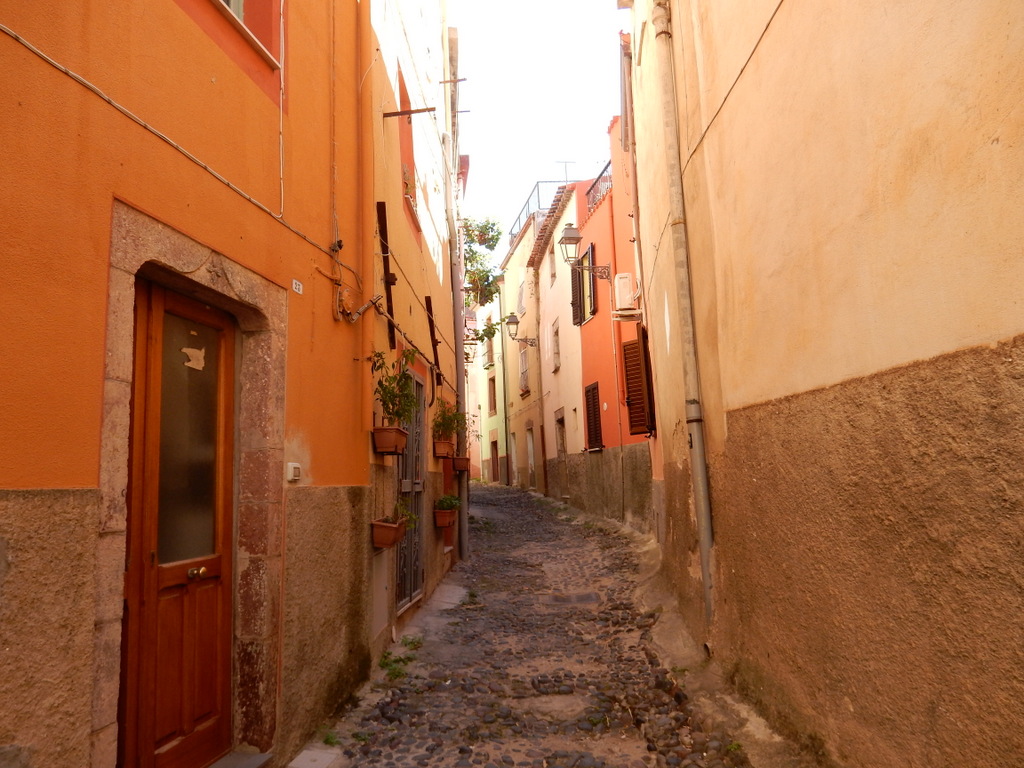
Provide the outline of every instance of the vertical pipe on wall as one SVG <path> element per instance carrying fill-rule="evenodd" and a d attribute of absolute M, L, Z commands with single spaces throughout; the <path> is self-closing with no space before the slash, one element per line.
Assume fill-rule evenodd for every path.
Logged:
<path fill-rule="evenodd" d="M 453 307 L 454 329 L 454 345 L 457 387 L 457 408 L 466 409 L 465 321 L 465 301 L 462 288 L 464 281 L 463 253 L 460 234 L 455 220 L 454 199 L 454 177 L 458 159 L 452 136 L 446 133 L 441 137 L 446 166 L 445 182 L 446 212 L 449 239 L 450 273 Z M 458 472 L 458 487 L 462 513 L 459 517 L 459 559 L 464 560 L 470 556 L 468 509 L 469 511 L 468 472 Z M 466 429 L 460 429 L 457 435 L 457 456 L 469 456 Z"/>
<path fill-rule="evenodd" d="M 512 486 L 512 476 L 510 458 L 511 439 L 510 418 L 510 413 L 508 409 L 507 342 L 505 333 L 501 333 L 499 328 L 499 336 L 501 340 L 501 347 L 502 393 L 503 401 L 499 412 L 502 416 L 505 435 L 506 467 L 506 485 Z M 504 312 L 504 275 L 498 278 L 500 286 L 497 296 L 499 312 L 499 321 L 503 322 L 505 317 Z M 500 465 L 499 468 L 499 477 L 497 478 L 500 484 Z"/>
<path fill-rule="evenodd" d="M 690 469 L 696 518 L 706 623 L 710 625 L 712 617 L 712 597 L 711 562 L 713 537 L 700 391 L 700 382 L 695 338 L 691 270 L 686 229 L 686 219 L 679 137 L 679 122 L 675 83 L 675 67 L 671 23 L 670 0 L 655 0 L 652 13 L 659 67 L 659 78 L 662 91 L 663 124 L 669 197 L 670 241 L 674 259 L 683 350 L 682 356 L 686 420 L 690 452 Z"/>

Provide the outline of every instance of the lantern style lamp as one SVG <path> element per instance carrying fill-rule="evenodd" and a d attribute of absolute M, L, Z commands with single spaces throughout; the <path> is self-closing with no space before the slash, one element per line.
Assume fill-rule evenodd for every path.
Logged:
<path fill-rule="evenodd" d="M 562 251 L 563 259 L 572 269 L 591 272 L 598 278 L 611 281 L 610 269 L 609 265 L 580 264 L 579 246 L 583 238 L 575 225 L 570 223 L 564 227 L 561 238 L 558 242 Z"/>
<path fill-rule="evenodd" d="M 579 256 L 579 245 L 582 240 L 582 236 L 574 224 L 570 223 L 564 227 L 560 240 L 558 241 L 565 262 L 571 266 L 574 266 Z"/>
<path fill-rule="evenodd" d="M 514 313 L 510 313 L 505 322 L 510 339 L 520 343 L 524 343 L 532 347 L 536 347 L 538 342 L 536 338 L 520 338 L 516 335 L 518 334 L 519 319 Z"/>

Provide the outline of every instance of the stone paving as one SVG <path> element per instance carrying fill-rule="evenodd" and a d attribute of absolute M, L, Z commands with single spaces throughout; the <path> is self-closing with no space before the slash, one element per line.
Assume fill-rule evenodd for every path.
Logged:
<path fill-rule="evenodd" d="M 481 768 L 653 768 L 657 766 L 735 768 L 751 765 L 743 746 L 703 717 L 676 681 L 682 672 L 661 667 L 651 633 L 661 615 L 656 611 L 643 611 L 635 601 L 639 570 L 636 547 L 626 538 L 592 520 L 574 518 L 568 510 L 551 501 L 505 487 L 473 486 L 471 505 L 472 558 L 457 565 L 430 603 L 386 655 L 373 679 L 360 692 L 360 700 L 290 764 L 295 768 L 347 768 L 351 766 Z"/>

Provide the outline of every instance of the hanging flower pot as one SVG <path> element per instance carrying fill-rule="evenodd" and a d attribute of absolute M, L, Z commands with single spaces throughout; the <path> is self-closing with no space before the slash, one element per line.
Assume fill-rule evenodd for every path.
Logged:
<path fill-rule="evenodd" d="M 453 457 L 455 453 L 455 446 L 453 441 L 449 440 L 444 440 L 434 439 L 433 443 L 434 457 L 443 458 Z"/>
<path fill-rule="evenodd" d="M 389 426 L 373 427 L 374 451 L 381 454 L 400 454 L 404 452 L 409 432 L 397 425 L 409 422 L 416 411 L 417 403 L 413 376 L 408 369 L 414 362 L 416 357 L 416 350 L 408 349 L 399 354 L 398 358 L 389 364 L 384 354 L 378 351 L 370 355 L 371 370 L 377 377 L 374 392 L 380 406 L 383 422 Z"/>
<path fill-rule="evenodd" d="M 454 471 L 470 471 L 470 458 L 467 456 L 456 456 L 452 458 L 452 466 Z"/>
<path fill-rule="evenodd" d="M 375 427 L 372 432 L 375 453 L 389 455 L 403 454 L 405 450 L 408 438 L 408 431 L 399 427 Z"/>
<path fill-rule="evenodd" d="M 406 523 L 404 519 L 397 522 L 390 522 L 383 520 L 375 520 L 371 522 L 373 547 L 384 549 L 394 547 L 405 536 L 406 530 Z"/>
<path fill-rule="evenodd" d="M 435 526 L 441 528 L 446 528 L 454 525 L 457 519 L 458 513 L 461 503 L 460 497 L 453 495 L 444 495 L 437 499 L 434 504 L 434 516 Z"/>
<path fill-rule="evenodd" d="M 434 509 L 434 519 L 436 527 L 443 528 L 454 525 L 457 518 L 458 511 L 454 509 Z"/>

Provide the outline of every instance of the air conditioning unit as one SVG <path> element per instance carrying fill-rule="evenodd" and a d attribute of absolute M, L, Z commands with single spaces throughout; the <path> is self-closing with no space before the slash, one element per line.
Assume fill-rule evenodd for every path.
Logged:
<path fill-rule="evenodd" d="M 635 289 L 633 275 L 630 273 L 617 273 L 614 277 L 614 310 L 618 312 L 627 312 L 636 309 L 635 304 L 637 293 Z"/>

